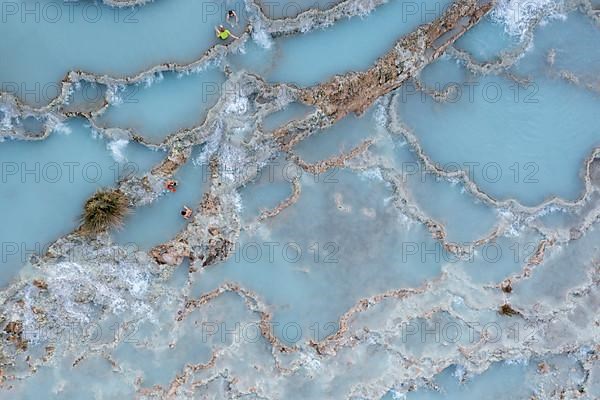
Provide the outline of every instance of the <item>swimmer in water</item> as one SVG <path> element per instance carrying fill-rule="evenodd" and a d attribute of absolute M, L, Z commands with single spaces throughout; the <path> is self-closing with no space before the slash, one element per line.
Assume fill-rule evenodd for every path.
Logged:
<path fill-rule="evenodd" d="M 239 39 L 239 37 L 238 37 L 232 33 L 222 25 L 219 25 L 219 26 L 215 28 L 216 35 L 219 39 L 224 40 L 228 39 L 230 36 L 235 39 Z"/>
<path fill-rule="evenodd" d="M 227 13 L 226 20 L 232 27 L 238 24 L 238 17 L 235 11 L 233 10 L 229 10 Z M 234 22 L 230 21 L 233 20 Z"/>
<path fill-rule="evenodd" d="M 176 192 L 177 185 L 177 181 L 173 180 L 168 180 L 165 184 L 165 188 L 170 191 L 172 192 Z"/>
<path fill-rule="evenodd" d="M 181 211 L 181 215 L 184 217 L 182 218 L 188 219 L 192 216 L 193 212 L 190 208 L 184 205 L 182 210 Z"/>

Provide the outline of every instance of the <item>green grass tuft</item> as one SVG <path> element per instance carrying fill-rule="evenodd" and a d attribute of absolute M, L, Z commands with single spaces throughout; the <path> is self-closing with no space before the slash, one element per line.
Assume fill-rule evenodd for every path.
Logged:
<path fill-rule="evenodd" d="M 81 220 L 81 230 L 84 234 L 95 235 L 111 228 L 118 228 L 122 226 L 123 221 L 129 210 L 129 204 L 127 196 L 118 190 L 99 190 L 90 198 L 86 202 L 84 206 L 84 211 Z"/>

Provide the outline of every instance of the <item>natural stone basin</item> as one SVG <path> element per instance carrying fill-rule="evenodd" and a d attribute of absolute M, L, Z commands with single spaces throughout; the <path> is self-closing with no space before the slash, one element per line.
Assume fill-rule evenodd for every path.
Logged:
<path fill-rule="evenodd" d="M 37 3 L 4 2 L 0 6 L 0 81 L 0 245 L 0 398 L 279 399 L 596 399 L 600 394 L 599 278 L 600 162 L 597 71 L 598 1 L 463 0 L 417 3 L 401 0 L 285 1 L 274 5 L 266 1 L 106 0 L 102 3 L 42 1 Z M 218 41 L 212 27 L 223 22 L 227 9 L 235 9 L 242 21 L 231 30 L 241 38 Z M 193 211 L 188 220 L 180 214 L 185 205 Z"/>
<path fill-rule="evenodd" d="M 377 58 L 383 55 L 391 48 L 398 37 L 411 31 L 419 25 L 430 21 L 441 14 L 451 2 L 437 1 L 431 4 L 402 1 L 392 1 L 377 8 L 367 17 L 355 17 L 341 21 L 330 27 L 307 33 L 298 37 L 284 37 L 273 40 L 272 48 L 265 49 L 255 45 L 249 46 L 244 57 L 234 56 L 236 64 L 265 76 L 268 80 L 276 82 L 288 82 L 303 86 L 309 86 L 328 79 L 335 74 L 356 70 L 364 70 L 374 63 Z M 318 68 L 311 67 L 319 64 Z"/>
<path fill-rule="evenodd" d="M 226 10 L 214 3 L 189 0 L 159 1 L 136 7 L 112 8 L 101 3 L 62 2 L 51 0 L 43 0 L 34 4 L 3 2 L 3 22 L 0 28 L 1 35 L 5 38 L 0 45 L 0 52 L 4 55 L 0 67 L 3 85 L 2 90 L 13 93 L 30 104 L 46 104 L 60 93 L 60 82 L 70 70 L 80 70 L 119 77 L 138 73 L 154 65 L 172 62 L 184 64 L 198 59 L 209 48 L 216 43 L 214 27 L 223 21 Z M 18 51 L 23 48 L 36 49 L 36 51 Z M 244 19 L 239 23 L 244 26 Z"/>
<path fill-rule="evenodd" d="M 120 156 L 117 162 L 107 148 L 110 144 L 104 139 L 92 136 L 90 129 L 80 120 L 72 120 L 44 140 L 32 142 L 6 141 L 0 144 L 0 154 L 2 161 L 2 190 L 0 194 L 0 206 L 3 222 L 0 234 L 3 245 L 2 254 L 1 285 L 6 285 L 30 255 L 42 255 L 57 237 L 66 234 L 78 226 L 82 204 L 98 188 L 115 185 L 123 176 L 143 173 L 164 156 L 162 152 L 151 151 L 136 143 L 130 143 L 117 150 Z"/>
<path fill-rule="evenodd" d="M 107 127 L 129 128 L 138 134 L 147 138 L 152 142 L 159 143 L 168 135 L 182 129 L 189 129 L 202 123 L 208 111 L 217 101 L 223 89 L 224 78 L 219 71 L 212 69 L 187 75 L 171 73 L 161 74 L 154 83 L 131 85 L 119 93 L 120 102 L 109 108 L 100 118 L 100 123 Z"/>
<path fill-rule="evenodd" d="M 484 191 L 499 199 L 513 198 L 527 205 L 534 205 L 554 196 L 574 201 L 581 196 L 584 185 L 580 173 L 589 154 L 589 149 L 600 144 L 596 132 L 600 126 L 600 122 L 593 110 L 598 106 L 597 96 L 557 79 L 539 76 L 528 86 L 522 87 L 502 76 L 469 77 L 458 81 L 441 80 L 436 82 L 439 88 L 458 87 L 452 100 L 439 103 L 428 97 L 407 88 L 400 91 L 397 108 L 400 116 L 414 132 L 426 153 L 441 166 L 448 170 L 464 169 Z"/>

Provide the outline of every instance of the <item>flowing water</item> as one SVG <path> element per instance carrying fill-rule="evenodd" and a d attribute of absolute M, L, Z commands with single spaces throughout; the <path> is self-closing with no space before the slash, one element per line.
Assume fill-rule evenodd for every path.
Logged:
<path fill-rule="evenodd" d="M 520 1 L 499 0 L 494 9 L 438 58 L 360 112 L 329 119 L 320 105 L 308 105 L 302 90 L 350 72 L 367 70 L 404 35 L 444 14 L 452 1 L 232 1 L 70 2 L 43 0 L 35 2 L 1 2 L 0 175 L 2 326 L 0 398 L 114 399 L 118 398 L 405 399 L 600 399 L 598 230 L 600 170 L 595 151 L 600 144 L 600 87 L 598 77 L 600 26 L 596 2 Z M 94 237 L 71 233 L 81 224 L 82 205 L 97 190 L 117 187 L 129 197 L 129 211 L 121 223 Z M 214 30 L 229 9 L 235 9 L 241 21 L 230 30 L 243 38 L 217 43 Z M 194 209 L 189 221 L 180 215 L 184 205 Z M 177 180 L 177 191 L 165 190 L 169 179 Z"/>

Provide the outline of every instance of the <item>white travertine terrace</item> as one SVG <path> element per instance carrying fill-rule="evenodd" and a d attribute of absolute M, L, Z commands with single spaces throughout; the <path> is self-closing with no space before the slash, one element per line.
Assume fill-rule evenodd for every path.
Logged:
<path fill-rule="evenodd" d="M 425 153 L 416 134 L 406 126 L 395 111 L 399 95 L 394 91 L 410 79 L 418 80 L 420 71 L 444 53 L 460 61 L 475 74 L 504 74 L 527 50 L 535 28 L 545 15 L 533 20 L 519 47 L 488 63 L 481 63 L 452 44 L 491 10 L 494 3 L 459 0 L 439 18 L 403 38 L 368 71 L 349 73 L 305 90 L 288 84 L 272 84 L 253 74 L 227 71 L 226 56 L 242 47 L 256 32 L 249 30 L 237 41 L 212 47 L 199 59 L 185 66 L 172 63 L 154 66 L 135 76 L 118 78 L 81 71 L 67 72 L 60 95 L 46 106 L 37 109 L 4 92 L 0 96 L 0 104 L 15 117 L 35 116 L 46 121 L 43 135 L 33 135 L 17 128 L 0 131 L 1 135 L 22 140 L 45 140 L 56 125 L 72 117 L 84 117 L 96 132 L 109 138 L 124 135 L 147 146 L 168 150 L 168 157 L 142 178 L 131 177 L 119 183 L 119 189 L 128 196 L 133 208 L 156 201 L 166 181 L 191 157 L 192 146 L 205 145 L 204 159 L 210 166 L 210 189 L 196 205 L 194 218 L 177 236 L 147 252 L 131 252 L 113 243 L 108 233 L 92 238 L 81 236 L 77 231 L 57 239 L 45 256 L 33 258 L 17 281 L 1 291 L 3 340 L 0 346 L 0 363 L 6 384 L 19 379 L 32 380 L 38 369 L 63 357 L 79 355 L 72 367 L 98 354 L 129 379 L 136 374 L 132 367 L 119 364 L 112 352 L 120 345 L 117 339 L 101 344 L 59 340 L 51 345 L 32 333 L 41 331 L 59 337 L 63 327 L 93 321 L 107 328 L 110 314 L 128 314 L 128 320 L 142 321 L 162 308 L 173 315 L 164 329 L 176 342 L 195 313 L 209 308 L 216 300 L 233 293 L 245 308 L 240 318 L 258 325 L 263 342 L 219 343 L 207 360 L 183 362 L 168 384 L 148 387 L 136 379 L 134 388 L 140 398 L 197 398 L 205 394 L 219 398 L 216 385 L 224 381 L 222 397 L 237 398 L 249 395 L 267 399 L 292 398 L 302 386 L 313 385 L 317 395 L 339 394 L 339 398 L 380 398 L 393 388 L 400 394 L 428 385 L 444 368 L 461 364 L 470 375 L 481 374 L 497 361 L 569 356 L 586 372 L 583 382 L 552 382 L 556 390 L 545 398 L 596 398 L 600 333 L 597 311 L 600 306 L 598 241 L 600 148 L 593 149 L 582 167 L 585 190 L 576 201 L 553 197 L 535 206 L 525 206 L 515 199 L 498 201 L 484 191 L 464 172 L 447 172 Z M 219 263 L 228 258 L 242 231 L 239 189 L 250 184 L 270 159 L 283 152 L 291 163 L 311 174 L 320 174 L 331 168 L 344 168 L 358 173 L 375 170 L 392 191 L 392 206 L 411 221 L 424 226 L 446 251 L 466 260 L 485 244 L 492 243 L 516 227 L 539 235 L 534 254 L 522 263 L 520 271 L 488 286 L 474 282 L 467 272 L 453 264 L 443 265 L 441 275 L 415 288 L 398 288 L 360 299 L 338 319 L 336 332 L 322 339 L 288 345 L 272 332 L 273 308 L 257 293 L 236 282 L 227 282 L 210 292 L 194 297 L 189 289 L 201 268 L 219 268 Z M 294 152 L 295 145 L 353 112 L 362 113 L 376 101 L 385 111 L 385 129 L 390 137 L 405 139 L 425 170 L 449 182 L 461 182 L 469 196 L 502 214 L 491 232 L 471 243 L 452 243 L 442 222 L 433 220 L 412 201 L 401 172 L 371 149 L 375 136 L 346 152 L 317 163 L 307 163 Z M 244 90 L 224 91 L 201 125 L 171 133 L 159 146 L 145 140 L 141 131 L 100 128 L 96 118 L 112 106 L 108 99 L 92 111 L 64 111 L 75 85 L 82 80 L 114 88 L 135 84 L 164 71 L 191 72 L 210 64 L 222 65 L 227 73 L 227 84 Z M 346 0 L 327 10 L 308 10 L 291 19 L 270 20 L 252 0 L 246 3 L 253 25 L 272 37 L 294 35 L 330 25 L 343 18 L 371 11 L 384 1 Z M 397 321 L 457 324 L 474 335 L 474 339 L 455 346 L 433 341 L 420 351 L 405 342 Z M 310 115 L 282 126 L 272 134 L 261 130 L 262 119 L 298 100 L 317 107 Z M 293 179 L 290 196 L 256 217 L 254 228 L 265 221 L 279 218 L 303 196 L 301 181 Z M 550 208 L 569 210 L 577 217 L 572 226 L 552 230 L 539 219 Z M 185 260 L 191 261 L 189 282 L 179 293 L 167 285 Z M 528 334 L 490 340 L 490 332 L 473 321 L 491 321 L 505 333 L 517 326 Z M 538 281 L 552 281 L 577 256 L 580 264 L 548 293 Z M 579 8 L 599 23 L 590 1 L 565 2 L 564 13 Z M 236 126 L 250 127 L 251 135 L 244 143 L 232 143 L 227 134 Z M 106 4 L 117 7 L 148 6 L 146 1 L 105 0 Z M 237 114 L 230 111 L 238 96 L 246 98 L 251 106 Z M 257 167 L 249 174 L 235 173 L 243 163 Z M 153 348 L 151 339 L 144 346 Z"/>

